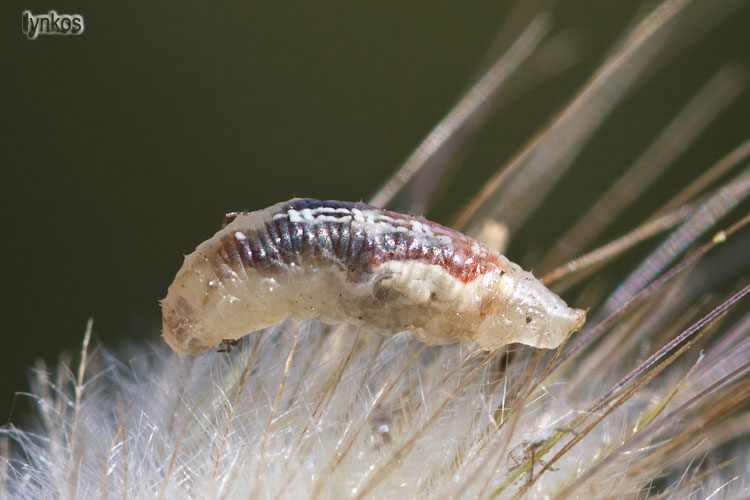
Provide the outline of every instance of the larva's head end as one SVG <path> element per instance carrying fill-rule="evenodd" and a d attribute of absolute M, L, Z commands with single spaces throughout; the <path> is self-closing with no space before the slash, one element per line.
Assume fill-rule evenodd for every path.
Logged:
<path fill-rule="evenodd" d="M 559 332 L 558 336 L 558 340 L 545 347 L 548 348 L 557 348 L 561 344 L 572 336 L 576 332 L 582 329 L 586 321 L 587 310 L 578 309 L 576 308 L 567 308 L 567 312 L 560 318 L 562 328 Z"/>
<path fill-rule="evenodd" d="M 181 297 L 174 298 L 169 295 L 165 299 L 161 301 L 163 326 L 162 331 L 162 336 L 166 342 L 174 351 L 184 354 L 199 354 L 210 348 L 197 340 L 202 336 L 199 330 L 191 319 L 192 311 L 189 305 L 185 299 Z"/>
<path fill-rule="evenodd" d="M 576 309 L 572 309 L 572 313 L 573 319 L 572 323 L 574 325 L 570 331 L 572 333 L 581 330 L 585 323 L 587 318 L 587 314 L 588 310 Z"/>

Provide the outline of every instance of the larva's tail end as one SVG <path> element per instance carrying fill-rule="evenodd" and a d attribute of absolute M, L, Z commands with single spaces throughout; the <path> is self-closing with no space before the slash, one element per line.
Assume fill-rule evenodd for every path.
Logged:
<path fill-rule="evenodd" d="M 168 330 L 164 329 L 162 332 L 162 337 L 167 344 L 176 352 L 180 354 L 186 354 L 197 355 L 205 352 L 208 348 L 204 346 L 197 346 L 190 343 L 181 343 L 175 340 L 175 335 Z"/>
<path fill-rule="evenodd" d="M 165 341 L 175 352 L 183 354 L 199 354 L 210 348 L 197 340 L 195 329 L 189 320 L 188 322 L 179 312 L 177 308 L 172 306 L 169 300 L 166 298 L 160 302 L 162 310 L 162 336 Z"/>

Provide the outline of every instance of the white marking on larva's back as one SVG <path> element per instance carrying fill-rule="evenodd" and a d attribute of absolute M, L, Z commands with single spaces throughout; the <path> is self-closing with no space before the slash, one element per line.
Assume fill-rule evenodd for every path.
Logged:
<path fill-rule="evenodd" d="M 417 233 L 424 234 L 430 236 L 434 236 L 432 229 L 428 224 L 424 223 L 417 220 L 411 220 L 410 222 L 412 230 Z M 440 236 L 445 236 L 444 234 Z"/>
<path fill-rule="evenodd" d="M 405 220 L 400 220 L 384 215 L 380 212 L 375 210 L 361 210 L 357 208 L 352 208 L 351 210 L 353 217 L 352 225 L 360 228 L 369 233 L 373 234 L 393 232 L 401 232 L 406 233 L 412 231 Z"/>
<path fill-rule="evenodd" d="M 471 248 L 472 253 L 481 257 L 485 257 L 489 254 L 487 254 L 487 249 L 488 248 L 476 241 L 472 241 Z"/>
<path fill-rule="evenodd" d="M 446 246 L 452 245 L 453 241 L 451 237 L 447 235 L 443 234 L 439 234 L 434 238 L 438 239 L 436 240 Z M 459 256 L 455 256 L 456 259 Z"/>
<path fill-rule="evenodd" d="M 337 213 L 350 214 L 351 212 L 349 209 L 345 208 L 323 207 L 317 207 L 319 208 L 312 209 L 310 210 L 314 213 Z"/>
<path fill-rule="evenodd" d="M 272 218 L 275 220 L 289 216 L 290 223 L 300 223 L 304 222 L 312 224 L 319 224 L 326 222 L 342 223 L 351 221 L 351 215 L 347 215 L 340 217 L 316 213 L 316 210 L 310 209 L 304 209 L 300 211 L 292 209 L 290 209 L 285 213 L 277 214 Z M 349 211 L 345 209 L 332 209 L 327 212 L 344 213 L 349 213 Z"/>
<path fill-rule="evenodd" d="M 403 225 L 404 221 L 402 219 L 398 219 L 398 220 L 375 211 L 366 211 L 365 216 L 373 221 L 389 223 L 395 225 Z"/>

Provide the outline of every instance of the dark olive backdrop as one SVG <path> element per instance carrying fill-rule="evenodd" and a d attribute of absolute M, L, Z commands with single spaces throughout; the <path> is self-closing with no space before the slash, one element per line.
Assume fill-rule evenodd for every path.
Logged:
<path fill-rule="evenodd" d="M 77 352 L 88 316 L 95 318 L 95 337 L 111 347 L 126 339 L 136 342 L 159 342 L 159 302 L 185 254 L 218 228 L 223 212 L 244 208 L 257 209 L 294 196 L 356 200 L 368 198 L 440 118 L 469 83 L 504 18 L 508 2 L 264 2 L 49 2 L 11 0 L 2 4 L 2 131 L 0 140 L 3 175 L 2 273 L 3 277 L 0 422 L 21 420 L 28 406 L 13 394 L 27 389 L 28 371 L 37 357 L 53 364 L 62 350 Z M 747 58 L 749 9 L 745 6 L 624 101 L 559 189 L 563 200 L 532 219 L 538 223 L 522 233 L 521 244 L 548 245 L 560 229 L 585 208 L 586 196 L 570 198 L 570 189 L 583 193 L 602 188 L 638 154 L 708 76 L 730 58 Z M 464 161 L 468 167 L 433 214 L 442 221 L 550 116 L 584 80 L 636 12 L 638 2 L 561 2 L 555 30 L 572 27 L 579 37 L 580 64 L 528 93 L 493 121 Z M 682 160 L 677 176 L 693 175 L 747 136 L 750 106 L 745 95 Z M 43 36 L 30 42 L 21 34 L 21 11 L 82 14 L 86 31 L 80 36 Z M 653 189 L 669 191 L 668 179 Z M 639 206 L 644 214 L 656 204 Z"/>

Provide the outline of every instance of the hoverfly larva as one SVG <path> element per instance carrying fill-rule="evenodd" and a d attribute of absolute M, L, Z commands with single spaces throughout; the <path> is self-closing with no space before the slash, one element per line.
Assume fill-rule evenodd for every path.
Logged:
<path fill-rule="evenodd" d="M 316 318 L 325 323 L 348 322 L 384 332 L 413 331 L 418 339 L 428 344 L 446 344 L 470 340 L 489 350 L 515 341 L 540 348 L 556 348 L 570 332 L 580 328 L 585 320 L 585 311 L 571 308 L 532 275 L 487 246 L 456 231 L 418 217 L 382 210 L 362 203 L 293 199 L 256 212 L 242 212 L 186 258 L 162 303 L 164 339 L 176 352 L 198 354 L 223 342 L 278 323 L 290 316 L 300 319 Z"/>

